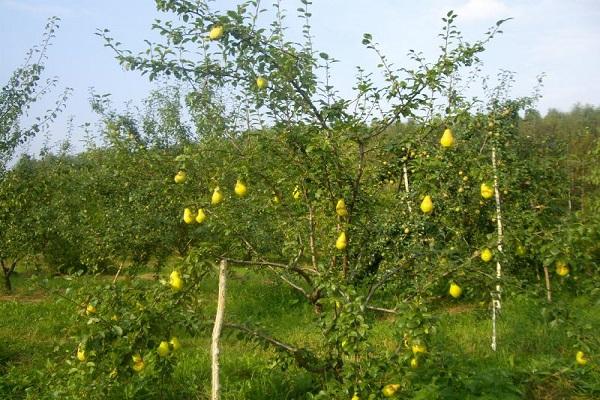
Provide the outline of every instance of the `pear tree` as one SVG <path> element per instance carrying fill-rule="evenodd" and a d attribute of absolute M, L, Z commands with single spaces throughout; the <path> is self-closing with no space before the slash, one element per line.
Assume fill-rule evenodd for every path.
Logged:
<path fill-rule="evenodd" d="M 310 29 L 310 2 L 304 0 L 297 13 L 304 26 L 301 41 L 286 39 L 286 13 L 280 1 L 275 2 L 272 19 L 265 20 L 260 2 L 246 1 L 227 11 L 213 10 L 206 1 L 156 0 L 156 6 L 170 17 L 152 25 L 165 40 L 138 54 L 125 50 L 106 30 L 98 32 L 123 66 L 154 79 L 169 77 L 192 87 L 188 101 L 198 131 L 197 142 L 183 147 L 173 159 L 177 165 L 165 178 L 180 194 L 180 213 L 173 217 L 190 235 L 190 248 L 186 260 L 169 274 L 169 284 L 192 298 L 197 281 L 219 265 L 219 300 L 215 323 L 202 321 L 213 326 L 213 397 L 219 398 L 219 339 L 221 328 L 234 329 L 272 345 L 284 355 L 282 362 L 293 362 L 315 374 L 328 393 L 336 396 L 363 395 L 381 386 L 381 379 L 413 379 L 404 372 L 420 363 L 434 363 L 442 357 L 428 345 L 435 324 L 420 297 L 446 292 L 453 281 L 452 297 L 461 297 L 458 284 L 468 280 L 490 283 L 477 260 L 480 248 L 501 242 L 502 230 L 493 241 L 499 209 L 480 199 L 480 182 L 493 180 L 495 193 L 503 181 L 494 179 L 499 162 L 487 168 L 488 135 L 482 122 L 487 122 L 487 113 L 474 114 L 474 106 L 456 90 L 460 72 L 479 64 L 479 55 L 500 31 L 502 19 L 477 42 L 465 43 L 455 25 L 456 15 L 451 11 L 443 19 L 441 54 L 431 62 L 415 51 L 409 53 L 412 67 L 396 68 L 370 33 L 364 35 L 362 44 L 379 58 L 379 78 L 359 67 L 352 97 L 344 97 L 329 84 L 336 59 L 313 48 Z M 291 288 L 314 307 L 323 342 L 321 348 L 305 344 L 287 344 L 244 323 L 223 323 L 226 270 L 248 267 L 269 274 Z M 379 349 L 370 340 L 369 313 L 380 312 L 396 315 L 399 341 L 396 352 Z M 133 364 L 141 364 L 142 354 Z"/>

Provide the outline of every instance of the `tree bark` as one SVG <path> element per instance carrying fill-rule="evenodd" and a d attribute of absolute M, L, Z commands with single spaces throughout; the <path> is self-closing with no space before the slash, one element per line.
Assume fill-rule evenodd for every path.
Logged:
<path fill-rule="evenodd" d="M 226 287 L 227 260 L 221 260 L 219 267 L 219 274 L 218 297 L 217 308 L 212 335 L 211 351 L 212 361 L 212 375 L 211 400 L 220 400 L 220 390 L 219 371 L 220 367 L 219 352 L 220 354 L 219 342 L 223 325 L 225 305 Z"/>
<path fill-rule="evenodd" d="M 3 273 L 4 279 L 4 285 L 7 292 L 12 292 L 12 284 L 10 278 L 17 265 L 17 260 L 13 261 L 8 267 L 5 263 L 4 260 L 1 260 L 0 263 Z"/>
<path fill-rule="evenodd" d="M 10 278 L 10 273 L 6 273 L 8 272 L 5 270 L 4 271 L 4 280 L 5 288 L 7 292 L 11 292 L 12 290 L 12 286 Z"/>

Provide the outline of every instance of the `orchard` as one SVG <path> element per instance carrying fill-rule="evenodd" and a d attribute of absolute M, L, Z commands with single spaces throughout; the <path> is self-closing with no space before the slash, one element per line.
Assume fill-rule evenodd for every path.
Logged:
<path fill-rule="evenodd" d="M 18 284 L 56 299 L 57 339 L 30 376 L 12 364 L 12 350 L 0 351 L 0 394 L 8 398 L 113 399 L 269 399 L 476 399 L 592 399 L 600 395 L 599 349 L 600 171 L 599 109 L 542 118 L 534 111 L 542 83 L 527 97 L 511 96 L 512 73 L 501 72 L 482 100 L 468 97 L 465 85 L 508 20 L 500 20 L 477 41 L 466 42 L 459 31 L 457 15 L 450 10 L 442 20 L 439 55 L 431 60 L 411 50 L 409 66 L 397 67 L 372 34 L 365 33 L 361 44 L 378 57 L 377 66 L 360 66 L 349 99 L 329 83 L 336 59 L 312 47 L 310 2 L 303 0 L 295 18 L 289 18 L 279 0 L 270 7 L 255 1 L 240 2 L 228 10 L 214 10 L 204 1 L 156 0 L 156 8 L 169 17 L 152 25 L 162 40 L 135 54 L 105 29 L 96 33 L 126 71 L 172 83 L 149 95 L 143 114 L 119 111 L 107 96 L 92 93 L 91 106 L 101 120 L 101 145 L 91 143 L 83 153 L 49 152 L 37 159 L 26 156 L 2 172 L 0 192 L 0 256 L 8 294 L 14 287 L 10 275 L 21 268 L 33 271 L 28 279 L 18 276 Z M 564 132 L 585 127 L 589 146 L 577 148 Z M 302 24 L 303 43 L 286 38 L 288 24 Z M 1 310 L 17 319 L 19 303 L 6 303 Z"/>

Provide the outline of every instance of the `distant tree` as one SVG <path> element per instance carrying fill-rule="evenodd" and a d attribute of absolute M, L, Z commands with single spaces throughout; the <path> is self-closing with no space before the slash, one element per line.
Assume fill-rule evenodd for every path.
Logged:
<path fill-rule="evenodd" d="M 20 193 L 10 192 L 19 186 L 16 181 L 6 178 L 7 164 L 11 161 L 18 146 L 24 143 L 50 124 L 64 108 L 71 89 L 66 88 L 56 101 L 55 105 L 39 116 L 35 117 L 35 121 L 31 125 L 23 124 L 22 118 L 28 115 L 28 109 L 57 85 L 57 78 L 41 79 L 47 50 L 58 26 L 59 18 L 51 17 L 46 24 L 41 44 L 30 49 L 23 64 L 13 72 L 8 81 L 0 90 L 0 194 L 0 207 L 3 211 L 0 215 L 0 263 L 4 276 L 6 289 L 11 291 L 10 276 L 14 271 L 22 254 L 23 247 L 27 237 L 27 230 L 21 230 L 23 226 L 15 223 L 24 220 L 19 217 L 15 219 L 15 212 L 21 209 L 22 203 L 21 196 L 28 191 Z M 25 237 L 15 237 L 15 235 L 25 235 Z"/>
<path fill-rule="evenodd" d="M 0 174 L 4 171 L 8 162 L 12 157 L 17 147 L 25 142 L 50 124 L 63 109 L 72 89 L 66 88 L 56 101 L 54 106 L 41 115 L 37 116 L 31 125 L 23 125 L 22 117 L 26 116 L 30 107 L 55 87 L 58 81 L 55 77 L 42 80 L 42 74 L 45 68 L 44 62 L 46 58 L 46 54 L 57 29 L 60 19 L 56 17 L 51 17 L 46 24 L 41 44 L 33 47 L 29 50 L 23 64 L 13 72 L 8 81 L 1 89 L 0 94 Z"/>

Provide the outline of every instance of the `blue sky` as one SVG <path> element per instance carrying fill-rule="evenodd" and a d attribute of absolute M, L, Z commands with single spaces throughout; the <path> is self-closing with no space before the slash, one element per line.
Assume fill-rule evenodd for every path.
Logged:
<path fill-rule="evenodd" d="M 513 17 L 504 27 L 504 33 L 492 42 L 483 56 L 485 67 L 484 73 L 493 76 L 501 69 L 515 71 L 517 79 L 513 95 L 529 95 L 540 73 L 547 74 L 538 109 L 544 113 L 550 108 L 568 111 L 576 102 L 600 105 L 600 0 L 314 0 L 312 21 L 315 48 L 326 52 L 342 62 L 333 70 L 337 87 L 352 87 L 356 64 L 375 72 L 376 58 L 360 44 L 363 32 L 371 33 L 390 59 L 399 66 L 407 63 L 406 53 L 410 49 L 420 50 L 433 57 L 439 44 L 437 36 L 441 27 L 441 18 L 450 8 L 459 14 L 458 24 L 468 41 L 476 40 L 498 19 Z M 48 54 L 47 75 L 59 77 L 61 87 L 72 87 L 74 91 L 65 113 L 50 131 L 51 142 L 59 141 L 64 135 L 67 117 L 73 116 L 75 125 L 94 121 L 88 102 L 88 88 L 93 86 L 98 93 L 111 93 L 116 104 L 120 105 L 129 100 L 138 103 L 153 86 L 135 72 L 124 71 L 115 61 L 112 54 L 94 33 L 97 28 L 109 28 L 114 37 L 133 50 L 144 49 L 143 40 L 155 37 L 150 28 L 153 19 L 165 17 L 156 13 L 153 0 L 0 0 L 0 82 L 5 83 L 12 71 L 21 63 L 28 48 L 39 42 L 46 19 L 54 14 L 62 19 L 61 26 Z M 281 0 L 289 12 L 290 33 L 298 32 L 299 23 L 293 17 L 299 2 L 295 0 Z M 218 0 L 210 3 L 216 9 L 230 8 L 235 1 Z M 30 146 L 34 151 L 42 139 L 38 138 Z M 73 140 L 77 146 L 79 129 L 75 129 Z M 51 105 L 47 103 L 38 106 L 43 110 Z M 272 0 L 266 0 L 262 5 L 269 7 Z"/>

